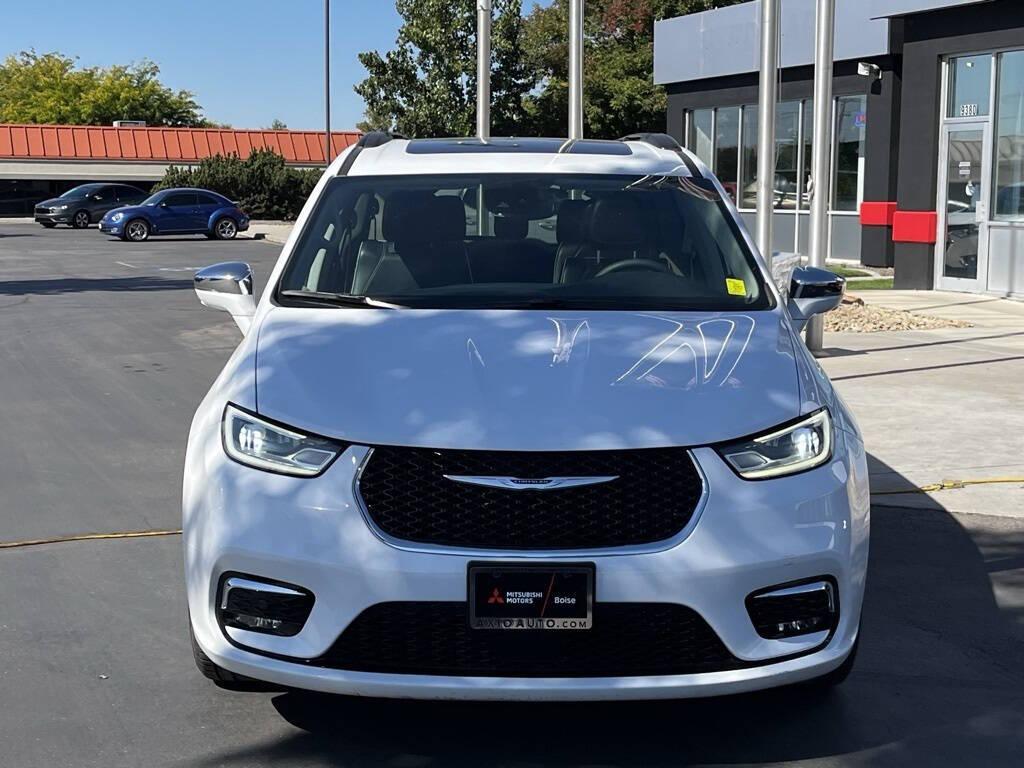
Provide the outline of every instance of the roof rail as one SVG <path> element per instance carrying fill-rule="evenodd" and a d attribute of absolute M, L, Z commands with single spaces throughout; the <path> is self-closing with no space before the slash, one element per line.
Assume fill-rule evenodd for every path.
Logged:
<path fill-rule="evenodd" d="M 373 148 L 381 146 L 395 139 L 404 139 L 405 137 L 399 133 L 380 131 L 371 131 L 363 135 L 352 148 L 338 172 L 338 176 L 346 176 L 351 168 L 357 157 L 364 148 Z"/>
<path fill-rule="evenodd" d="M 657 148 L 674 152 L 681 158 L 693 178 L 702 179 L 703 175 L 696 165 L 676 139 L 669 134 L 661 133 L 636 133 L 623 137 L 619 141 L 634 141 L 648 144 Z"/>
<path fill-rule="evenodd" d="M 363 135 L 357 142 L 357 146 L 361 147 L 370 148 L 378 147 L 395 139 L 405 139 L 403 135 L 394 132 L 376 131 L 372 131 Z"/>

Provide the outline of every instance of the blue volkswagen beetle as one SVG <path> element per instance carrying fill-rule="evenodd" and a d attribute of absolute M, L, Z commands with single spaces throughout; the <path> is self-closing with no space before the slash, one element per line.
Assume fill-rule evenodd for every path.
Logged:
<path fill-rule="evenodd" d="M 99 230 L 105 234 L 137 242 L 145 241 L 152 235 L 191 234 L 205 234 L 208 238 L 226 240 L 234 238 L 238 232 L 247 230 L 249 223 L 248 216 L 224 196 L 209 190 L 189 188 L 174 188 L 158 191 L 137 205 L 118 208 L 107 213 L 99 223 Z"/>

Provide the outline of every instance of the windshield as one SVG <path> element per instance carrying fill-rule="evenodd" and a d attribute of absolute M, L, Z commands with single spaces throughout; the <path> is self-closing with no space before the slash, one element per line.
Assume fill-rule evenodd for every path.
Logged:
<path fill-rule="evenodd" d="M 162 191 L 153 194 L 148 197 L 139 204 L 145 206 L 155 206 L 159 200 L 162 196 Z"/>
<path fill-rule="evenodd" d="M 275 296 L 279 302 L 329 304 L 333 296 L 340 306 L 360 305 L 353 298 L 418 308 L 694 309 L 763 309 L 773 305 L 752 255 L 716 189 L 709 181 L 673 176 L 519 174 L 474 176 L 347 177 L 330 181 L 282 274 Z"/>
<path fill-rule="evenodd" d="M 96 192 L 104 185 L 100 184 L 85 184 L 74 187 L 60 195 L 60 198 L 80 198 Z"/>

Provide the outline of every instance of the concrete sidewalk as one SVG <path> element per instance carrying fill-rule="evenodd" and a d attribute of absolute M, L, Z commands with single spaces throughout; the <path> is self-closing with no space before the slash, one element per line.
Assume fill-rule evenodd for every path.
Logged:
<path fill-rule="evenodd" d="M 258 239 L 264 239 L 272 243 L 283 245 L 286 241 L 295 223 L 293 222 L 258 220 L 251 220 L 249 229 L 246 234 L 251 237 Z"/>
<path fill-rule="evenodd" d="M 820 361 L 860 421 L 872 461 L 872 489 L 875 494 L 944 482 L 1024 478 L 1024 303 L 976 295 L 925 291 L 882 291 L 859 294 L 867 303 L 971 322 L 972 328 L 876 333 L 828 333 L 825 338 L 826 353 Z M 941 508 L 956 512 L 1024 517 L 1024 482 L 975 485 L 923 494 L 876 495 L 876 503 Z"/>
<path fill-rule="evenodd" d="M 880 290 L 876 291 L 863 291 L 856 293 L 866 304 L 966 322 L 978 328 L 1024 328 L 1024 300 L 1015 300 L 977 294 L 916 290 Z"/>

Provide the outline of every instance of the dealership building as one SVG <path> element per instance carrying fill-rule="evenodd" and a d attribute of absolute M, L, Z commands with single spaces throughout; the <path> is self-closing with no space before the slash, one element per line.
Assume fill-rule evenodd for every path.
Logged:
<path fill-rule="evenodd" d="M 869 266 L 893 266 L 896 288 L 941 289 L 1024 296 L 1024 3 L 1020 0 L 837 0 L 833 83 L 830 212 L 831 257 L 856 259 Z M 658 22 L 655 28 L 655 80 L 668 89 L 668 130 L 712 167 L 750 225 L 755 219 L 760 2 L 751 2 Z M 807 182 L 811 166 L 815 0 L 781 0 L 780 86 L 776 120 L 775 249 L 806 253 L 809 229 Z"/>
<path fill-rule="evenodd" d="M 36 203 L 55 196 L 81 183 L 110 181 L 131 184 L 147 190 L 162 177 L 169 166 L 190 167 L 209 157 L 235 153 L 244 159 L 255 149 L 268 148 L 282 155 L 288 165 L 295 167 L 323 167 L 325 156 L 325 132 L 180 128 L 175 127 L 24 125 L 0 124 L 0 216 L 31 216 Z M 356 141 L 362 135 L 357 132 L 332 132 L 332 158 Z"/>

